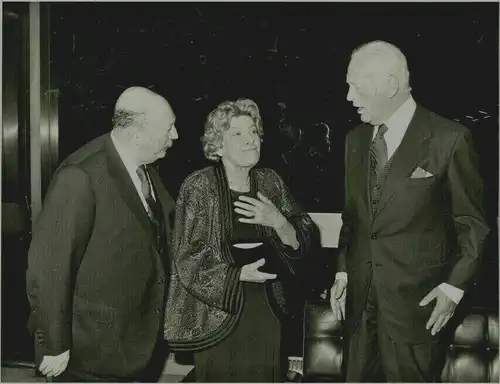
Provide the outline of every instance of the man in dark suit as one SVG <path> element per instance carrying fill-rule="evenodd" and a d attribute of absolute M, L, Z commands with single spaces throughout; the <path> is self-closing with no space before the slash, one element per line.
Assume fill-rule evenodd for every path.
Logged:
<path fill-rule="evenodd" d="M 377 41 L 363 45 L 352 53 L 347 75 L 349 89 L 347 98 L 357 109 L 363 123 L 347 134 L 345 161 L 345 205 L 340 241 L 341 251 L 336 279 L 331 289 L 331 306 L 338 320 L 345 316 L 349 346 L 347 350 L 347 381 L 355 382 L 380 380 L 402 382 L 434 381 L 438 379 L 440 347 L 438 333 L 448 322 L 477 270 L 484 240 L 489 231 L 482 210 L 482 181 L 478 171 L 478 159 L 474 150 L 470 132 L 461 125 L 438 115 L 416 104 L 411 95 L 406 59 L 398 48 L 386 42 Z"/>
<path fill-rule="evenodd" d="M 162 343 L 164 303 L 169 279 L 170 216 L 173 212 L 174 202 L 162 184 L 158 174 L 149 164 L 163 157 L 178 136 L 175 125 L 175 116 L 168 102 L 162 97 L 145 88 L 133 87 L 123 92 L 115 106 L 112 132 L 90 142 L 64 160 L 55 173 L 44 201 L 43 208 L 33 228 L 33 236 L 28 258 L 27 287 L 31 308 L 30 327 L 36 335 L 36 362 L 42 374 L 63 381 L 115 381 L 152 380 L 152 362 L 160 351 L 166 351 Z"/>

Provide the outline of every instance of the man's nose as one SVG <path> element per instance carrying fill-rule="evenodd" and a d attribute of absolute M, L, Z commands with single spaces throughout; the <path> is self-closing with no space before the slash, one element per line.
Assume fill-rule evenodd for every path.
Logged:
<path fill-rule="evenodd" d="M 352 86 L 349 86 L 348 92 L 347 95 L 347 101 L 352 102 L 354 98 L 354 90 Z"/>
<path fill-rule="evenodd" d="M 178 133 L 175 126 L 172 129 L 171 134 L 171 138 L 172 140 L 176 140 L 178 137 Z"/>

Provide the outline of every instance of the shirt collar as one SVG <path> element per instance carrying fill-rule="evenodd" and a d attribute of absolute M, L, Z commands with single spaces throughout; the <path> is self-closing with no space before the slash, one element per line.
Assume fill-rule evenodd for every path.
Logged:
<path fill-rule="evenodd" d="M 385 123 L 389 130 L 394 129 L 402 128 L 406 130 L 413 116 L 416 109 L 416 104 L 414 100 L 410 94 L 408 99 L 395 111 L 391 117 L 386 120 Z"/>
<path fill-rule="evenodd" d="M 118 153 L 118 154 L 126 168 L 130 174 L 135 174 L 139 165 L 130 155 L 128 151 L 124 148 L 120 144 L 116 138 L 115 133 L 114 131 L 111 131 L 111 138 L 114 145 Z"/>

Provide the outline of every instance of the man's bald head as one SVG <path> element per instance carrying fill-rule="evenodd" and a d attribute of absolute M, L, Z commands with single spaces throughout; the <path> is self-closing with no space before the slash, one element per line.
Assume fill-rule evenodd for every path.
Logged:
<path fill-rule="evenodd" d="M 166 106 L 170 107 L 167 101 L 163 97 L 148 89 L 143 87 L 134 86 L 127 89 L 119 96 L 115 106 L 115 110 L 120 110 L 118 109 L 127 110 L 136 113 L 146 113 L 152 109 L 158 109 L 159 107 Z"/>
<path fill-rule="evenodd" d="M 160 113 L 164 113 L 165 111 L 172 112 L 171 108 L 169 104 L 163 97 L 152 91 L 143 87 L 134 86 L 127 89 L 120 95 L 115 105 L 113 127 L 116 128 L 127 128 L 131 127 L 140 128 L 144 127 L 146 121 L 156 117 Z"/>
<path fill-rule="evenodd" d="M 175 115 L 170 105 L 165 98 L 146 88 L 135 86 L 127 89 L 121 94 L 116 102 L 113 119 L 113 129 L 123 140 L 127 140 L 129 146 L 135 148 L 135 151 L 141 163 L 149 163 L 165 155 L 165 151 L 172 145 L 173 140 L 177 139 L 177 133 L 175 125 Z"/>

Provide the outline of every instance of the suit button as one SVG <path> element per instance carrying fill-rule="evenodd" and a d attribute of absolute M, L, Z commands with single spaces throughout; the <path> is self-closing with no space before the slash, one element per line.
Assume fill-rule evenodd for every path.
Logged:
<path fill-rule="evenodd" d="M 378 239 L 378 237 L 376 233 L 374 233 L 371 235 L 371 239 L 374 240 Z"/>
<path fill-rule="evenodd" d="M 161 309 L 160 308 L 156 308 L 155 311 L 156 314 L 159 315 L 161 314 Z"/>
<path fill-rule="evenodd" d="M 164 279 L 162 278 L 158 278 L 157 280 L 157 284 L 163 284 L 164 283 Z"/>

